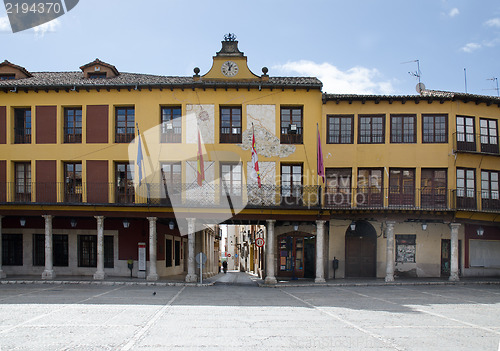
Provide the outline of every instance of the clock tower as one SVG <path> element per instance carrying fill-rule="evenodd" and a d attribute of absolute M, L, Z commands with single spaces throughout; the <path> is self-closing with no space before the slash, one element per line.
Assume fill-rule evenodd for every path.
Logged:
<path fill-rule="evenodd" d="M 213 58 L 213 64 L 209 72 L 202 76 L 202 79 L 229 80 L 258 80 L 260 77 L 251 72 L 247 64 L 247 57 L 238 48 L 238 42 L 234 34 L 230 33 L 225 35 L 222 44 L 222 48 Z"/>

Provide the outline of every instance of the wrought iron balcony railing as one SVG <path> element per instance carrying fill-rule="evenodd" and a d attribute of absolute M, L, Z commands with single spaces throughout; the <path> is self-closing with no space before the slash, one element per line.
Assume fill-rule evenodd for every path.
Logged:
<path fill-rule="evenodd" d="M 399 210 L 467 210 L 493 212 L 500 212 L 499 191 L 469 191 L 442 189 L 401 187 L 377 188 L 343 188 L 313 185 L 288 187 L 277 185 L 241 185 L 233 184 L 225 186 L 220 184 L 204 183 L 201 187 L 195 182 L 191 184 L 180 184 L 144 183 L 136 188 L 133 184 L 99 183 L 82 183 L 75 186 L 62 183 L 43 183 L 17 184 L 10 182 L 0 184 L 0 203 L 24 204 L 28 203 L 69 204 L 114 204 L 120 206 L 131 206 L 150 205 L 155 206 L 227 209 L 259 208 L 320 209 L 338 210 L 349 209 L 371 210 L 376 209 Z"/>
<path fill-rule="evenodd" d="M 474 153 L 480 153 L 498 155 L 500 155 L 499 140 L 498 136 L 484 135 L 477 133 L 463 133 L 455 132 L 453 135 L 453 150 L 457 152 Z"/>

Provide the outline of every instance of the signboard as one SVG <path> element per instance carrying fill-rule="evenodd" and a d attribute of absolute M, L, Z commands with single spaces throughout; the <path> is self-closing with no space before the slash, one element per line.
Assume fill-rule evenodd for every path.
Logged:
<path fill-rule="evenodd" d="M 265 243 L 264 239 L 262 238 L 257 238 L 255 241 L 256 246 L 259 247 L 263 247 Z"/>
<path fill-rule="evenodd" d="M 231 257 L 231 254 L 229 253 L 228 252 L 227 257 Z"/>
<path fill-rule="evenodd" d="M 139 243 L 138 244 L 138 270 L 141 271 L 146 271 L 146 243 L 141 242 Z"/>
<path fill-rule="evenodd" d="M 196 254 L 195 260 L 196 258 L 196 263 L 200 264 L 200 261 L 202 265 L 206 265 L 205 264 L 207 260 L 207 255 L 202 252 L 200 252 L 197 256 Z"/>

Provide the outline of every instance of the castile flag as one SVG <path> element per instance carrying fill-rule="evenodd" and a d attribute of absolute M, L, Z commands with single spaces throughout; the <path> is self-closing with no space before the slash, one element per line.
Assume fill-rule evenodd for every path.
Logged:
<path fill-rule="evenodd" d="M 200 138 L 200 133 L 198 130 L 198 142 L 197 163 L 197 182 L 199 186 L 202 186 L 202 183 L 205 178 L 204 167 L 204 163 Z"/>
<path fill-rule="evenodd" d="M 252 128 L 253 137 L 252 138 L 252 152 L 251 156 L 252 162 L 252 175 L 254 179 L 256 178 L 258 183 L 258 187 L 261 188 L 261 180 L 260 176 L 258 160 L 258 156 L 256 150 L 256 145 L 254 131 Z"/>
<path fill-rule="evenodd" d="M 318 131 L 318 138 L 317 145 L 318 143 L 317 154 L 317 174 L 322 177 L 323 183 L 325 182 L 325 172 L 323 160 L 323 156 L 321 142 L 320 137 L 319 128 L 317 125 Z"/>

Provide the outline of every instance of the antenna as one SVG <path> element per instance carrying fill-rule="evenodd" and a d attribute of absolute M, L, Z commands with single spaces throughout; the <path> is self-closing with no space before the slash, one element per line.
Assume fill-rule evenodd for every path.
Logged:
<path fill-rule="evenodd" d="M 465 67 L 464 70 L 464 74 L 465 88 L 465 92 L 467 95 L 467 72 Z"/>
<path fill-rule="evenodd" d="M 500 91 L 498 82 L 498 78 L 497 77 L 493 77 L 493 78 L 486 79 L 488 80 L 495 81 L 496 83 L 496 88 L 492 89 L 486 89 L 489 90 L 496 90 L 497 92 L 497 96 L 499 96 L 500 98 Z"/>
<path fill-rule="evenodd" d="M 416 62 L 417 64 L 417 71 L 413 72 L 407 72 L 412 76 L 418 78 L 419 85 L 421 82 L 421 74 L 422 74 L 420 70 L 419 64 L 419 60 L 418 59 L 410 61 L 400 63 L 403 64 L 412 63 Z"/>

